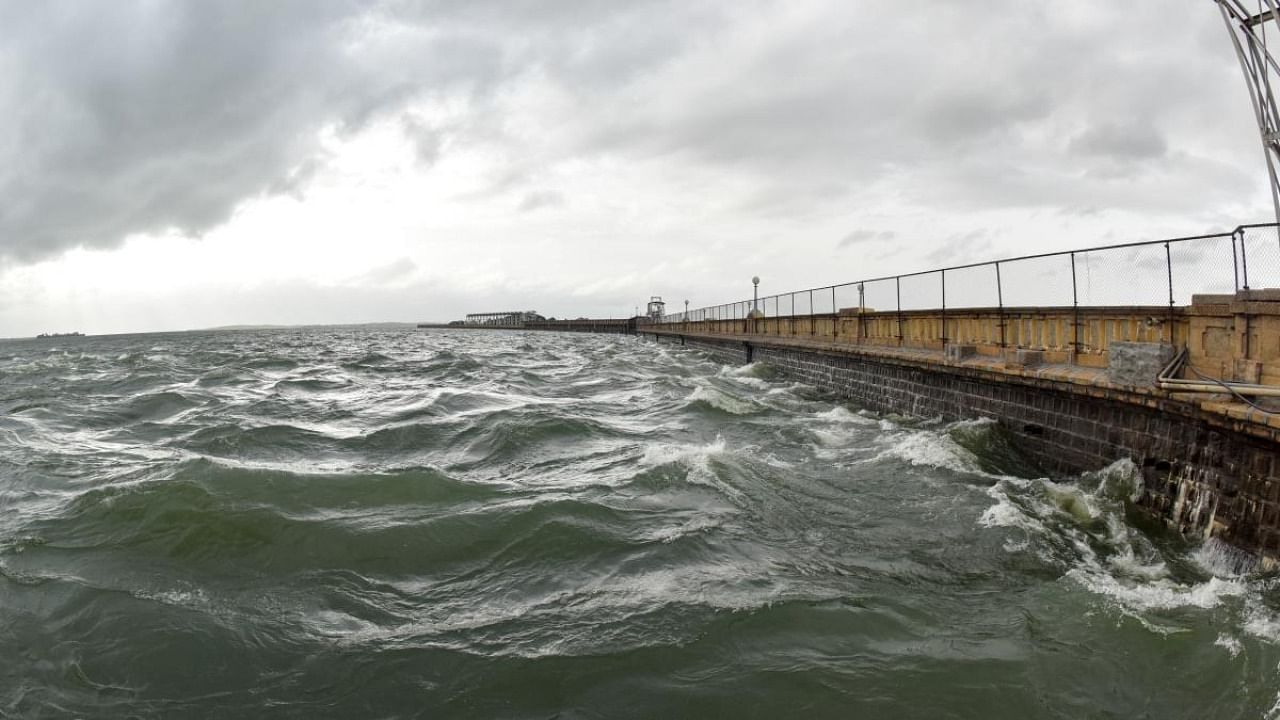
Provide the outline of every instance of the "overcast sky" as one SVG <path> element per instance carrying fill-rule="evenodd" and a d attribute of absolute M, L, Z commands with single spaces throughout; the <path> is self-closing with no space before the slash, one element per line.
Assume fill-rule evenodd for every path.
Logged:
<path fill-rule="evenodd" d="M 626 316 L 653 294 L 695 306 L 747 296 L 754 273 L 768 292 L 1026 252 L 1190 234 L 1271 220 L 1263 161 L 1244 84 L 1216 6 L 1209 0 L 904 2 L 900 0 L 662 1 L 537 0 L 424 2 L 0 1 L 0 337 L 73 330 L 95 333 L 183 329 L 229 324 L 450 320 L 467 312 L 527 308 L 558 316 Z"/>

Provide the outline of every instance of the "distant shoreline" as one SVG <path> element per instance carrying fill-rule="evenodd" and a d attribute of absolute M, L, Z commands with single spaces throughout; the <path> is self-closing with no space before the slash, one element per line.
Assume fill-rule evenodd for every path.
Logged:
<path fill-rule="evenodd" d="M 0 337 L 0 342 L 60 339 L 69 337 L 92 338 L 118 337 L 140 335 L 153 335 L 232 331 L 279 330 L 294 330 L 324 328 L 368 328 L 411 329 L 416 327 L 417 323 L 410 321 L 393 321 L 389 322 L 346 323 L 320 323 L 289 325 L 231 325 L 171 330 L 151 330 L 101 333 L 84 333 L 78 336 L 64 335 L 59 338 L 51 337 L 39 338 L 34 335 L 25 335 Z"/>

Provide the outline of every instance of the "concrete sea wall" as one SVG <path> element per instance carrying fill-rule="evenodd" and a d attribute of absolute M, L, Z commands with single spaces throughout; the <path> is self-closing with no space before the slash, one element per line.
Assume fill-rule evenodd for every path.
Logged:
<path fill-rule="evenodd" d="M 1048 469 L 1062 473 L 1099 469 L 1117 460 L 1129 458 L 1140 467 L 1145 485 L 1135 506 L 1185 534 L 1217 538 L 1274 564 L 1280 557 L 1280 481 L 1275 429 L 1263 423 L 1246 423 L 1198 403 L 1150 389 L 1114 387 L 1095 376 L 1087 382 L 1072 381 L 1071 375 L 1021 371 L 1012 373 L 997 364 L 949 363 L 933 355 L 891 356 L 872 348 L 805 345 L 785 337 L 692 335 L 640 329 L 656 339 L 702 350 L 727 363 L 763 362 L 796 379 L 877 411 L 946 419 L 991 418 L 1017 436 L 1020 445 Z"/>

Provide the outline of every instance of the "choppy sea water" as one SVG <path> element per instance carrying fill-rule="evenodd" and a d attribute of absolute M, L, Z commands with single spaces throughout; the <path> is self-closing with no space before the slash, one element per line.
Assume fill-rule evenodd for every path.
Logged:
<path fill-rule="evenodd" d="M 328 328 L 0 342 L 0 717 L 492 717 L 1259 718 L 1280 716 L 1280 594 L 1276 577 L 1254 573 L 1224 548 L 1180 541 L 1125 509 L 1137 477 L 1124 463 L 1071 477 L 1044 477 L 992 424 L 931 422 L 877 415 L 754 366 L 725 367 L 698 352 L 611 336 Z"/>

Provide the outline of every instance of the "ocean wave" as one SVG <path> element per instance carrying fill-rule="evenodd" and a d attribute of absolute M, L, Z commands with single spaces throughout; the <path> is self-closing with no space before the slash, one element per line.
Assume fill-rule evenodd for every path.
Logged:
<path fill-rule="evenodd" d="M 319 431 L 290 424 L 273 424 L 245 427 L 238 424 L 224 423 L 203 428 L 173 441 L 174 445 L 190 452 L 232 459 L 276 460 L 286 462 L 293 460 L 312 460 L 332 454 L 340 448 L 340 440 Z"/>
<path fill-rule="evenodd" d="M 700 411 L 733 415 L 748 415 L 758 412 L 761 408 L 750 401 L 734 397 L 723 391 L 704 385 L 698 385 L 688 397 L 686 403 L 686 408 Z"/>
<path fill-rule="evenodd" d="M 999 423 L 918 421 L 861 410 L 758 364 L 733 368 L 694 352 L 638 340 L 545 333 L 310 329 L 86 339 L 74 354 L 3 343 L 0 397 L 0 651 L 0 713 L 21 716 L 253 716 L 269 706 L 307 715 L 548 716 L 568 711 L 605 716 L 641 696 L 636 714 L 889 715 L 907 706 L 920 716 L 951 713 L 958 693 L 974 715 L 1001 717 L 1053 706 L 1067 715 L 1217 714 L 1258 717 L 1280 689 L 1272 658 L 1280 644 L 1277 581 L 1250 559 L 1214 541 L 1198 544 L 1164 533 L 1131 508 L 1142 477 L 1131 463 L 1069 477 L 1039 472 Z M 1007 679 L 974 686 L 973 677 Z"/>

